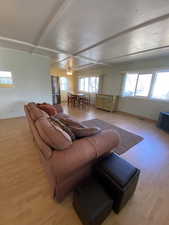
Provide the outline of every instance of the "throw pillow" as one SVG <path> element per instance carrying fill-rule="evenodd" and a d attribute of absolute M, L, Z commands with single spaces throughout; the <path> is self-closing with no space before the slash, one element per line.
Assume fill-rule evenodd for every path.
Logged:
<path fill-rule="evenodd" d="M 102 131 L 101 130 L 101 129 L 97 127 L 89 128 L 84 125 L 83 124 L 72 119 L 64 116 L 65 117 L 59 116 L 61 115 L 56 115 L 55 118 L 59 119 L 59 121 L 66 125 L 71 131 L 75 136 L 77 138 L 79 138 L 91 136 L 96 134 Z"/>
<path fill-rule="evenodd" d="M 101 132 L 101 129 L 97 127 L 90 128 L 84 127 L 86 128 L 79 128 L 75 127 L 71 126 L 73 127 L 69 127 L 76 137 L 77 138 L 87 137 L 95 135 Z"/>
<path fill-rule="evenodd" d="M 36 121 L 35 124 L 35 125 L 37 129 L 39 134 L 45 143 L 51 147 L 55 150 L 63 150 L 70 147 L 72 143 L 72 141 L 69 135 L 58 126 L 53 123 L 52 124 L 48 118 L 41 117 L 41 118 Z"/>
<path fill-rule="evenodd" d="M 74 134 L 68 126 L 67 126 L 54 116 L 52 116 L 49 118 L 51 121 L 52 122 L 57 125 L 59 125 L 71 138 L 73 142 L 76 138 Z"/>
<path fill-rule="evenodd" d="M 37 104 L 38 108 L 46 112 L 49 116 L 53 116 L 57 114 L 58 113 L 56 108 L 52 105 L 50 104 L 44 103 L 42 104 Z"/>
<path fill-rule="evenodd" d="M 66 119 L 65 115 L 63 118 L 61 115 L 56 115 L 57 120 L 58 119 L 63 123 L 69 127 L 82 128 L 87 128 L 87 127 L 79 122 L 76 121 L 72 119 L 67 117 Z"/>

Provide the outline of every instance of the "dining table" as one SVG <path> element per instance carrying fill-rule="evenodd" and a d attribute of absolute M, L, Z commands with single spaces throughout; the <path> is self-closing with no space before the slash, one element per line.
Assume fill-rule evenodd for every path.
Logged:
<path fill-rule="evenodd" d="M 82 97 L 80 96 L 85 96 L 85 94 L 83 93 L 73 92 L 69 92 L 71 95 L 79 97 L 79 96 Z"/>
<path fill-rule="evenodd" d="M 78 105 L 80 104 L 80 100 L 87 95 L 83 94 L 85 93 L 74 92 L 70 92 L 69 91 L 68 96 L 70 96 L 70 100 L 72 97 L 73 103 L 73 105 L 79 104 Z"/>

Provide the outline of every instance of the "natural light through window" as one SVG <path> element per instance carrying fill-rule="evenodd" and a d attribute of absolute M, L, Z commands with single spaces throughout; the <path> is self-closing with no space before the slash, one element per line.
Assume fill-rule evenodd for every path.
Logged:
<path fill-rule="evenodd" d="M 122 96 L 137 97 L 142 97 L 156 100 L 155 99 L 168 101 L 169 99 L 169 71 L 159 71 L 161 72 L 143 73 L 128 73 L 125 75 L 124 84 L 122 92 Z"/>
<path fill-rule="evenodd" d="M 68 78 L 64 77 L 60 77 L 60 90 L 63 91 L 67 91 L 68 89 Z"/>
<path fill-rule="evenodd" d="M 135 95 L 137 96 L 141 96 L 144 97 L 148 96 L 150 88 L 152 76 L 152 74 L 139 74 L 137 83 Z"/>
<path fill-rule="evenodd" d="M 99 82 L 99 77 L 81 77 L 79 80 L 79 91 L 81 91 L 91 93 L 96 93 L 98 92 Z"/>
<path fill-rule="evenodd" d="M 9 87 L 13 86 L 13 84 L 12 73 L 8 71 L 0 71 L 0 87 Z"/>
<path fill-rule="evenodd" d="M 123 92 L 123 96 L 130 96 L 147 97 L 149 95 L 150 85 L 151 87 L 152 74 L 143 74 L 133 73 L 129 73 L 127 74 L 126 74 L 124 86 Z"/>
<path fill-rule="evenodd" d="M 134 96 L 136 86 L 138 74 L 134 73 L 132 74 L 127 74 L 125 80 L 123 95 L 126 96 Z"/>
<path fill-rule="evenodd" d="M 167 100 L 169 100 L 169 72 L 157 72 L 155 82 L 153 89 L 152 96 L 152 98 Z"/>

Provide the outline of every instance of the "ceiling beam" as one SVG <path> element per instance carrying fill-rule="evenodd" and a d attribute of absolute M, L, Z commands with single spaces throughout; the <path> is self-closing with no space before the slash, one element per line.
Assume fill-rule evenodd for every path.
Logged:
<path fill-rule="evenodd" d="M 42 27 L 37 35 L 37 36 L 34 41 L 34 43 L 35 47 L 32 49 L 32 53 L 34 51 L 39 44 L 43 38 L 48 32 L 50 28 L 53 24 L 56 24 L 63 15 L 66 10 L 74 0 L 62 0 L 62 1 L 58 7 L 58 1 L 56 4 L 50 15 L 47 19 L 45 23 Z"/>
<path fill-rule="evenodd" d="M 20 45 L 25 46 L 32 48 L 35 48 L 41 50 L 45 52 L 49 52 L 59 54 L 65 54 L 71 56 L 72 56 L 72 55 L 64 51 L 60 50 L 53 49 L 45 47 L 39 45 L 37 46 L 31 43 L 23 41 L 21 41 L 14 39 L 9 38 L 0 36 L 0 41 L 3 41 L 8 43 L 12 43 Z M 48 56 L 49 56 L 49 54 L 45 54 Z"/>
<path fill-rule="evenodd" d="M 34 45 L 30 43 L 24 41 L 20 41 L 15 39 L 4 37 L 0 36 L 0 41 L 9 42 L 9 43 L 13 43 L 26 46 L 31 47 L 35 46 Z"/>
<path fill-rule="evenodd" d="M 84 56 L 80 55 L 82 53 L 98 46 L 105 43 L 106 42 L 131 32 L 144 27 L 161 21 L 166 20 L 169 18 L 169 13 L 155 18 L 127 29 L 120 32 L 92 45 L 73 54 L 61 50 L 53 49 L 41 46 L 38 43 L 41 39 L 46 33 L 50 27 L 55 22 L 56 24 L 56 19 L 58 22 L 58 18 L 60 18 L 66 8 L 69 6 L 70 2 L 75 1 L 73 0 L 64 0 L 65 4 L 62 4 L 62 6 L 59 11 L 52 16 L 51 17 L 43 28 L 41 32 L 41 34 L 38 39 L 37 37 L 37 42 L 34 44 L 5 37 L 0 37 L 1 42 L 2 41 L 14 43 L 32 48 L 33 50 L 38 49 L 44 51 L 49 56 L 48 52 L 59 54 L 64 54 L 68 56 L 61 60 L 66 60 L 70 57 L 75 57 L 86 60 L 94 64 L 100 64 L 108 66 L 112 66 L 112 62 L 111 62 L 103 61 L 105 62 L 95 60 Z M 112 59 L 116 59 L 129 56 L 135 55 L 157 50 L 168 48 L 168 44 L 167 46 L 158 47 L 158 48 L 149 49 L 132 53 L 115 57 L 111 58 Z"/>
<path fill-rule="evenodd" d="M 131 53 L 119 56 L 110 58 L 105 60 L 109 61 L 110 60 L 122 58 L 132 56 L 142 54 L 153 51 L 155 51 L 163 49 L 169 48 L 169 45 L 164 45 L 166 46 L 162 46 L 160 47 L 154 48 L 143 50 L 136 52 Z M 109 62 L 112 63 L 114 62 Z"/>
<path fill-rule="evenodd" d="M 56 64 L 57 63 L 67 60 L 71 57 L 77 58 L 89 61 L 95 64 L 99 64 L 108 65 L 110 64 L 105 62 L 95 60 L 88 57 L 83 56 L 79 55 L 74 55 L 76 56 L 72 55 L 67 56 L 69 57 L 65 57 L 65 58 L 60 60 L 56 60 Z"/>
<path fill-rule="evenodd" d="M 75 67 L 74 70 L 75 71 L 84 70 L 82 69 L 88 68 L 93 66 L 97 66 L 95 65 L 97 64 L 89 63 L 88 64 Z"/>
<path fill-rule="evenodd" d="M 9 38 L 0 36 L 0 41 L 9 42 L 7 43 L 12 43 L 20 45 L 25 46 L 32 48 L 35 48 L 41 50 L 45 52 L 49 52 L 57 54 L 64 54 L 68 56 L 60 60 L 56 60 L 56 63 L 61 62 L 70 58 L 70 57 L 74 57 L 87 60 L 93 63 L 98 64 L 105 64 L 103 63 L 84 56 L 75 56 L 67 52 L 62 50 L 58 50 L 45 47 L 39 45 L 37 46 L 28 42 L 22 41 L 21 41 L 14 39 Z M 46 54 L 46 56 L 49 56 L 49 54 Z"/>
<path fill-rule="evenodd" d="M 109 41 L 120 37 L 121 36 L 129 33 L 136 30 L 153 24 L 161 21 L 166 20 L 169 18 L 169 13 L 168 12 L 167 14 L 154 18 L 144 22 L 137 25 L 124 30 L 113 35 L 94 44 L 88 47 L 74 53 L 74 55 L 78 55 L 92 49 Z"/>
<path fill-rule="evenodd" d="M 72 56 L 76 57 L 80 59 L 83 59 L 91 62 L 95 64 L 109 65 L 109 63 L 104 62 L 92 59 L 88 57 L 80 55 L 74 55 Z"/>

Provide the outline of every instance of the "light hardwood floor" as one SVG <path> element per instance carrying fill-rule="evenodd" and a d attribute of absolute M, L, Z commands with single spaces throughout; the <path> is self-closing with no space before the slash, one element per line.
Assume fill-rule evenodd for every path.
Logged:
<path fill-rule="evenodd" d="M 71 195 L 60 205 L 51 198 L 49 184 L 44 170 L 40 163 L 38 149 L 34 144 L 25 118 L 0 120 L 0 225 L 79 225 L 81 224 L 72 207 L 72 197 Z M 140 143 L 125 153 L 123 157 L 130 161 L 134 165 L 141 169 L 141 175 L 136 193 L 119 215 L 112 212 L 110 216 L 105 220 L 104 225 L 165 225 L 169 224 L 169 134 L 157 129 L 154 123 L 140 120 L 126 115 L 122 115 L 118 113 L 110 113 L 98 110 L 92 108 L 84 110 L 65 107 L 65 110 L 74 116 L 79 120 L 85 120 L 94 118 L 98 118 L 104 120 L 135 133 L 144 137 L 144 141 Z"/>

